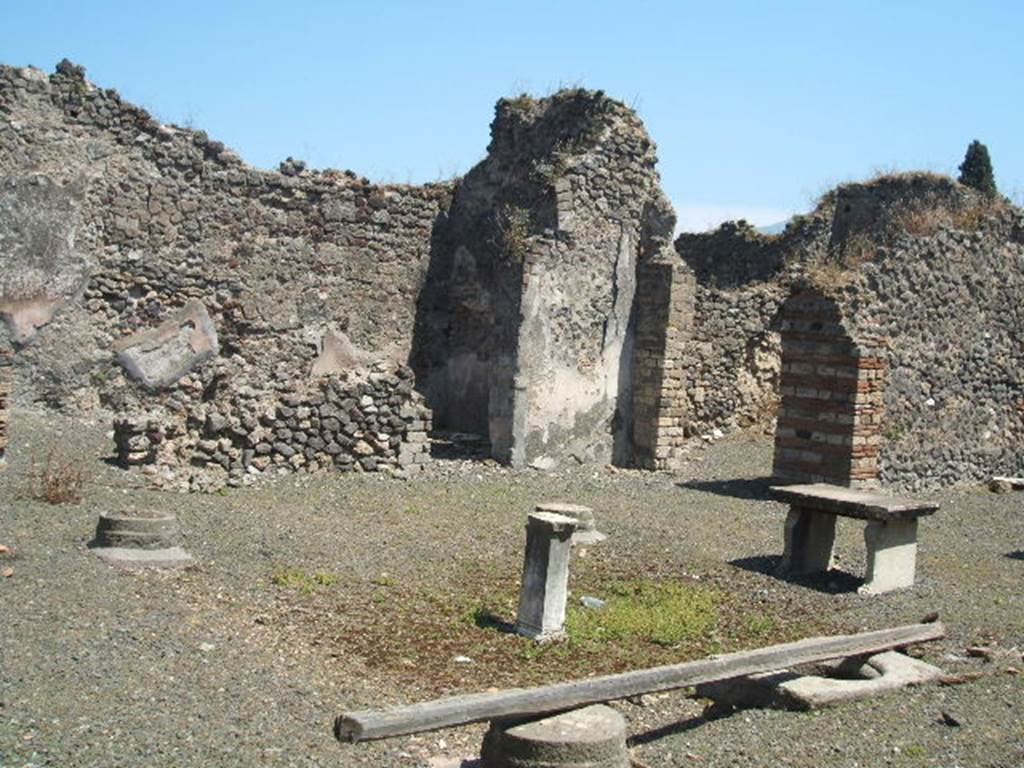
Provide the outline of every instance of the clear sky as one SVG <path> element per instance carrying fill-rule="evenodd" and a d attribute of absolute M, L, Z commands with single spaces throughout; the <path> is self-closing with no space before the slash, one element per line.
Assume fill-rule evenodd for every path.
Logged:
<path fill-rule="evenodd" d="M 495 100 L 525 91 L 540 96 L 566 85 L 600 89 L 637 109 L 658 146 L 663 183 L 685 229 L 702 229 L 723 219 L 741 217 L 767 225 L 810 207 L 817 196 L 835 183 L 888 170 L 925 169 L 954 174 L 969 141 L 977 137 L 989 147 L 1000 189 L 1020 204 L 1024 198 L 1024 6 L 1023 0 L 742 2 L 450 1 L 303 2 L 157 0 L 62 2 L 3 0 L 0 4 L 0 62 L 50 70 L 65 56 L 86 67 L 89 80 L 147 108 L 160 120 L 202 128 L 257 166 L 271 167 L 290 154 L 315 167 L 348 168 L 377 181 L 419 183 L 463 173 L 484 156 Z"/>

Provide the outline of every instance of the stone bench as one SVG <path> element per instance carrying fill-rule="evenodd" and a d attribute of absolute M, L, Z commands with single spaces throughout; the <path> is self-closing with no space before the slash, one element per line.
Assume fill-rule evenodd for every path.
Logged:
<path fill-rule="evenodd" d="M 828 571 L 832 565 L 836 516 L 866 520 L 865 539 L 867 550 L 867 566 L 865 580 L 859 591 L 866 594 L 877 594 L 913 586 L 915 580 L 918 517 L 935 513 L 939 504 L 897 497 L 875 491 L 853 489 L 825 484 L 774 486 L 770 489 L 772 498 L 791 505 L 785 526 L 785 546 L 782 568 L 791 573 L 804 574 Z"/>

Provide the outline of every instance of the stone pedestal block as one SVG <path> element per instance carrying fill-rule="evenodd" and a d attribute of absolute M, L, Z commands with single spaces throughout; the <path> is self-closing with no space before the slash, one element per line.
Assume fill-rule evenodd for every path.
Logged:
<path fill-rule="evenodd" d="M 836 519 L 834 515 L 814 511 L 803 507 L 793 506 L 788 513 L 785 525 L 785 539 L 782 569 L 788 572 L 802 574 L 828 571 L 832 567 Z"/>
<path fill-rule="evenodd" d="M 618 712 L 604 705 L 594 705 L 538 720 L 524 723 L 492 723 L 485 737 L 481 755 L 481 768 L 629 768 L 631 763 L 626 745 L 626 727 L 624 719 Z"/>
<path fill-rule="evenodd" d="M 176 517 L 170 513 L 129 510 L 118 513 L 102 513 L 99 519 L 94 540 L 89 545 L 92 552 L 105 561 L 114 565 L 131 568 L 180 568 L 192 564 L 193 559 L 180 545 L 181 536 Z"/>
<path fill-rule="evenodd" d="M 571 537 L 577 528 L 576 519 L 552 513 L 538 512 L 529 515 L 520 600 L 515 630 L 520 634 L 538 640 L 556 639 L 564 634 L 564 625 Z"/>
<path fill-rule="evenodd" d="M 899 589 L 912 587 L 915 580 L 917 541 L 917 518 L 903 520 L 871 521 L 866 527 L 864 533 L 867 551 L 867 564 L 865 581 L 858 591 L 865 594 L 877 594 Z"/>

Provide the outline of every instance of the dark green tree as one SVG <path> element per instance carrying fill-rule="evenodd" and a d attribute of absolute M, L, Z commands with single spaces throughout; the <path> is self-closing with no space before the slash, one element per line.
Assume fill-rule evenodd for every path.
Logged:
<path fill-rule="evenodd" d="M 960 174 L 958 179 L 960 183 L 978 190 L 988 197 L 994 197 L 998 194 L 993 171 L 987 147 L 977 140 L 973 140 L 968 148 L 963 162 L 959 167 Z"/>

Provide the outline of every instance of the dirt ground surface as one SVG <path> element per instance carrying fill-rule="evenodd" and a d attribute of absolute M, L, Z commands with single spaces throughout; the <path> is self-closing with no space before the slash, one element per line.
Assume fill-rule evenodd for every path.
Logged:
<path fill-rule="evenodd" d="M 1024 766 L 1024 493 L 995 494 L 977 487 L 936 494 L 942 509 L 920 525 L 917 586 L 911 590 L 871 597 L 855 591 L 864 568 L 863 525 L 840 519 L 837 543 L 839 571 L 814 579 L 783 580 L 772 573 L 781 552 L 785 506 L 766 499 L 771 439 L 738 434 L 695 451 L 686 470 L 669 474 L 582 467 L 546 474 L 454 459 L 439 460 L 419 479 L 404 482 L 371 475 L 292 476 L 223 494 L 189 495 L 146 490 L 143 476 L 113 467 L 108 427 L 14 411 L 8 463 L 0 478 L 0 608 L 0 766 L 437 766 L 477 754 L 484 724 L 354 745 L 335 742 L 331 724 L 338 713 L 485 689 L 550 682 L 742 649 L 813 634 L 866 630 L 915 622 L 936 610 L 950 631 L 947 639 L 918 647 L 919 656 L 968 682 L 914 688 L 880 698 L 808 713 L 749 709 L 713 719 L 690 689 L 614 703 L 626 718 L 637 766 L 1000 766 Z M 572 555 L 571 601 L 621 579 L 675 580 L 713 594 L 718 613 L 715 625 L 690 641 L 673 644 L 570 644 L 541 649 L 480 620 L 485 607 L 499 619 L 514 617 L 527 511 L 543 500 L 591 505 L 607 541 Z M 181 572 L 117 570 L 88 550 L 99 512 L 133 507 L 177 513 L 196 565 Z M 50 505 L 29 497 L 31 468 L 55 449 L 88 476 L 81 503 Z M 990 647 L 988 658 L 966 652 L 978 645 Z"/>

